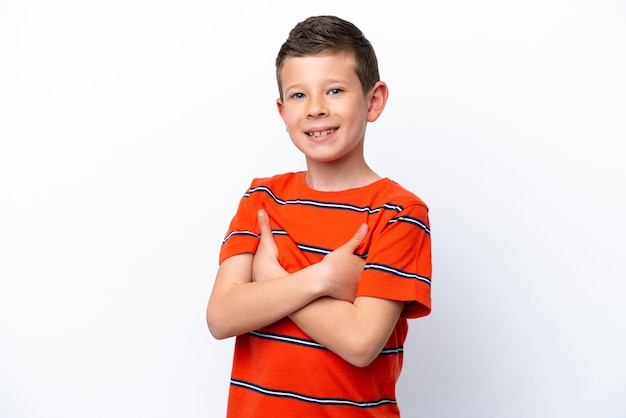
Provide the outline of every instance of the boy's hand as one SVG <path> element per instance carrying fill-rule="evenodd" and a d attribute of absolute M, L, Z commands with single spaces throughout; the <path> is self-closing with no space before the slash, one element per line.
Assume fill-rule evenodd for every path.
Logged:
<path fill-rule="evenodd" d="M 345 243 L 324 257 L 321 262 L 308 267 L 321 287 L 321 294 L 352 303 L 356 297 L 356 293 L 365 262 L 362 258 L 354 254 L 355 251 L 365 238 L 369 229 L 366 224 L 362 224 L 354 235 Z M 253 259 L 252 268 L 252 281 L 261 281 L 287 275 L 287 271 L 280 265 L 278 248 L 272 234 L 269 217 L 263 209 L 258 211 L 258 222 L 261 238 Z"/>
<path fill-rule="evenodd" d="M 352 303 L 355 299 L 358 286 L 365 262 L 362 258 L 354 254 L 355 251 L 365 238 L 367 234 L 368 230 L 367 224 L 362 224 L 350 240 L 326 256 L 318 265 L 323 268 L 323 276 L 328 278 L 327 281 L 328 296 L 338 299 L 347 301 Z"/>
<path fill-rule="evenodd" d="M 253 281 L 260 281 L 277 277 L 287 275 L 287 271 L 280 265 L 278 248 L 273 237 L 269 217 L 263 209 L 258 211 L 258 223 L 260 230 L 260 241 L 253 259 L 252 272 L 252 277 Z"/>

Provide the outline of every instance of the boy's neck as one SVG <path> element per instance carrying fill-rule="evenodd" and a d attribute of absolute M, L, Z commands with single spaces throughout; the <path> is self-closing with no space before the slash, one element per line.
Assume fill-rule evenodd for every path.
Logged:
<path fill-rule="evenodd" d="M 307 186 L 315 190 L 322 191 L 340 191 L 362 187 L 366 186 L 382 178 L 377 174 L 365 163 L 357 167 L 347 167 L 331 163 L 317 164 L 308 162 L 307 167 L 307 171 L 305 179 Z"/>

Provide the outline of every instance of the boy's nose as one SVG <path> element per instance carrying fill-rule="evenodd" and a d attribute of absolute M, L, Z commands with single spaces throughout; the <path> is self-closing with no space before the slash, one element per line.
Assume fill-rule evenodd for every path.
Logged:
<path fill-rule="evenodd" d="M 318 96 L 310 96 L 308 106 L 308 117 L 316 117 L 325 116 L 328 111 L 324 99 Z"/>

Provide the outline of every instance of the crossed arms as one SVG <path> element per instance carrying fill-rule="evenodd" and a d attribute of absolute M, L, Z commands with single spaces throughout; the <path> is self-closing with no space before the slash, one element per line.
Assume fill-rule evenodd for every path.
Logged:
<path fill-rule="evenodd" d="M 212 335 L 219 340 L 252 331 L 273 323 L 287 316 L 310 337 L 355 366 L 364 367 L 377 357 L 393 330 L 400 316 L 404 302 L 355 295 L 365 261 L 353 253 L 367 235 L 367 225 L 362 225 L 351 239 L 325 257 L 322 261 L 291 274 L 284 270 L 278 261 L 278 250 L 271 231 L 269 219 L 265 211 L 259 211 L 258 219 L 261 237 L 256 254 L 247 253 L 234 256 L 223 261 L 219 267 L 206 312 L 207 324 Z"/>

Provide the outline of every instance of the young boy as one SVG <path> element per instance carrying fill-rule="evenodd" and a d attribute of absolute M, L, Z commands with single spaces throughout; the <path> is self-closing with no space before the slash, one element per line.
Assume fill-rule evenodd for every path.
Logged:
<path fill-rule="evenodd" d="M 401 371 L 408 319 L 430 314 L 431 253 L 428 208 L 419 198 L 390 179 L 380 177 L 365 162 L 363 148 L 366 125 L 378 119 L 386 104 L 389 89 L 379 78 L 377 59 L 371 44 L 354 24 L 332 16 L 311 17 L 296 25 L 277 54 L 276 69 L 279 91 L 277 106 L 293 144 L 305 155 L 307 170 L 254 180 L 242 199 L 222 244 L 219 267 L 207 309 L 207 323 L 214 338 L 236 337 L 228 409 L 228 417 L 317 417 L 400 417 L 394 387 Z"/>

